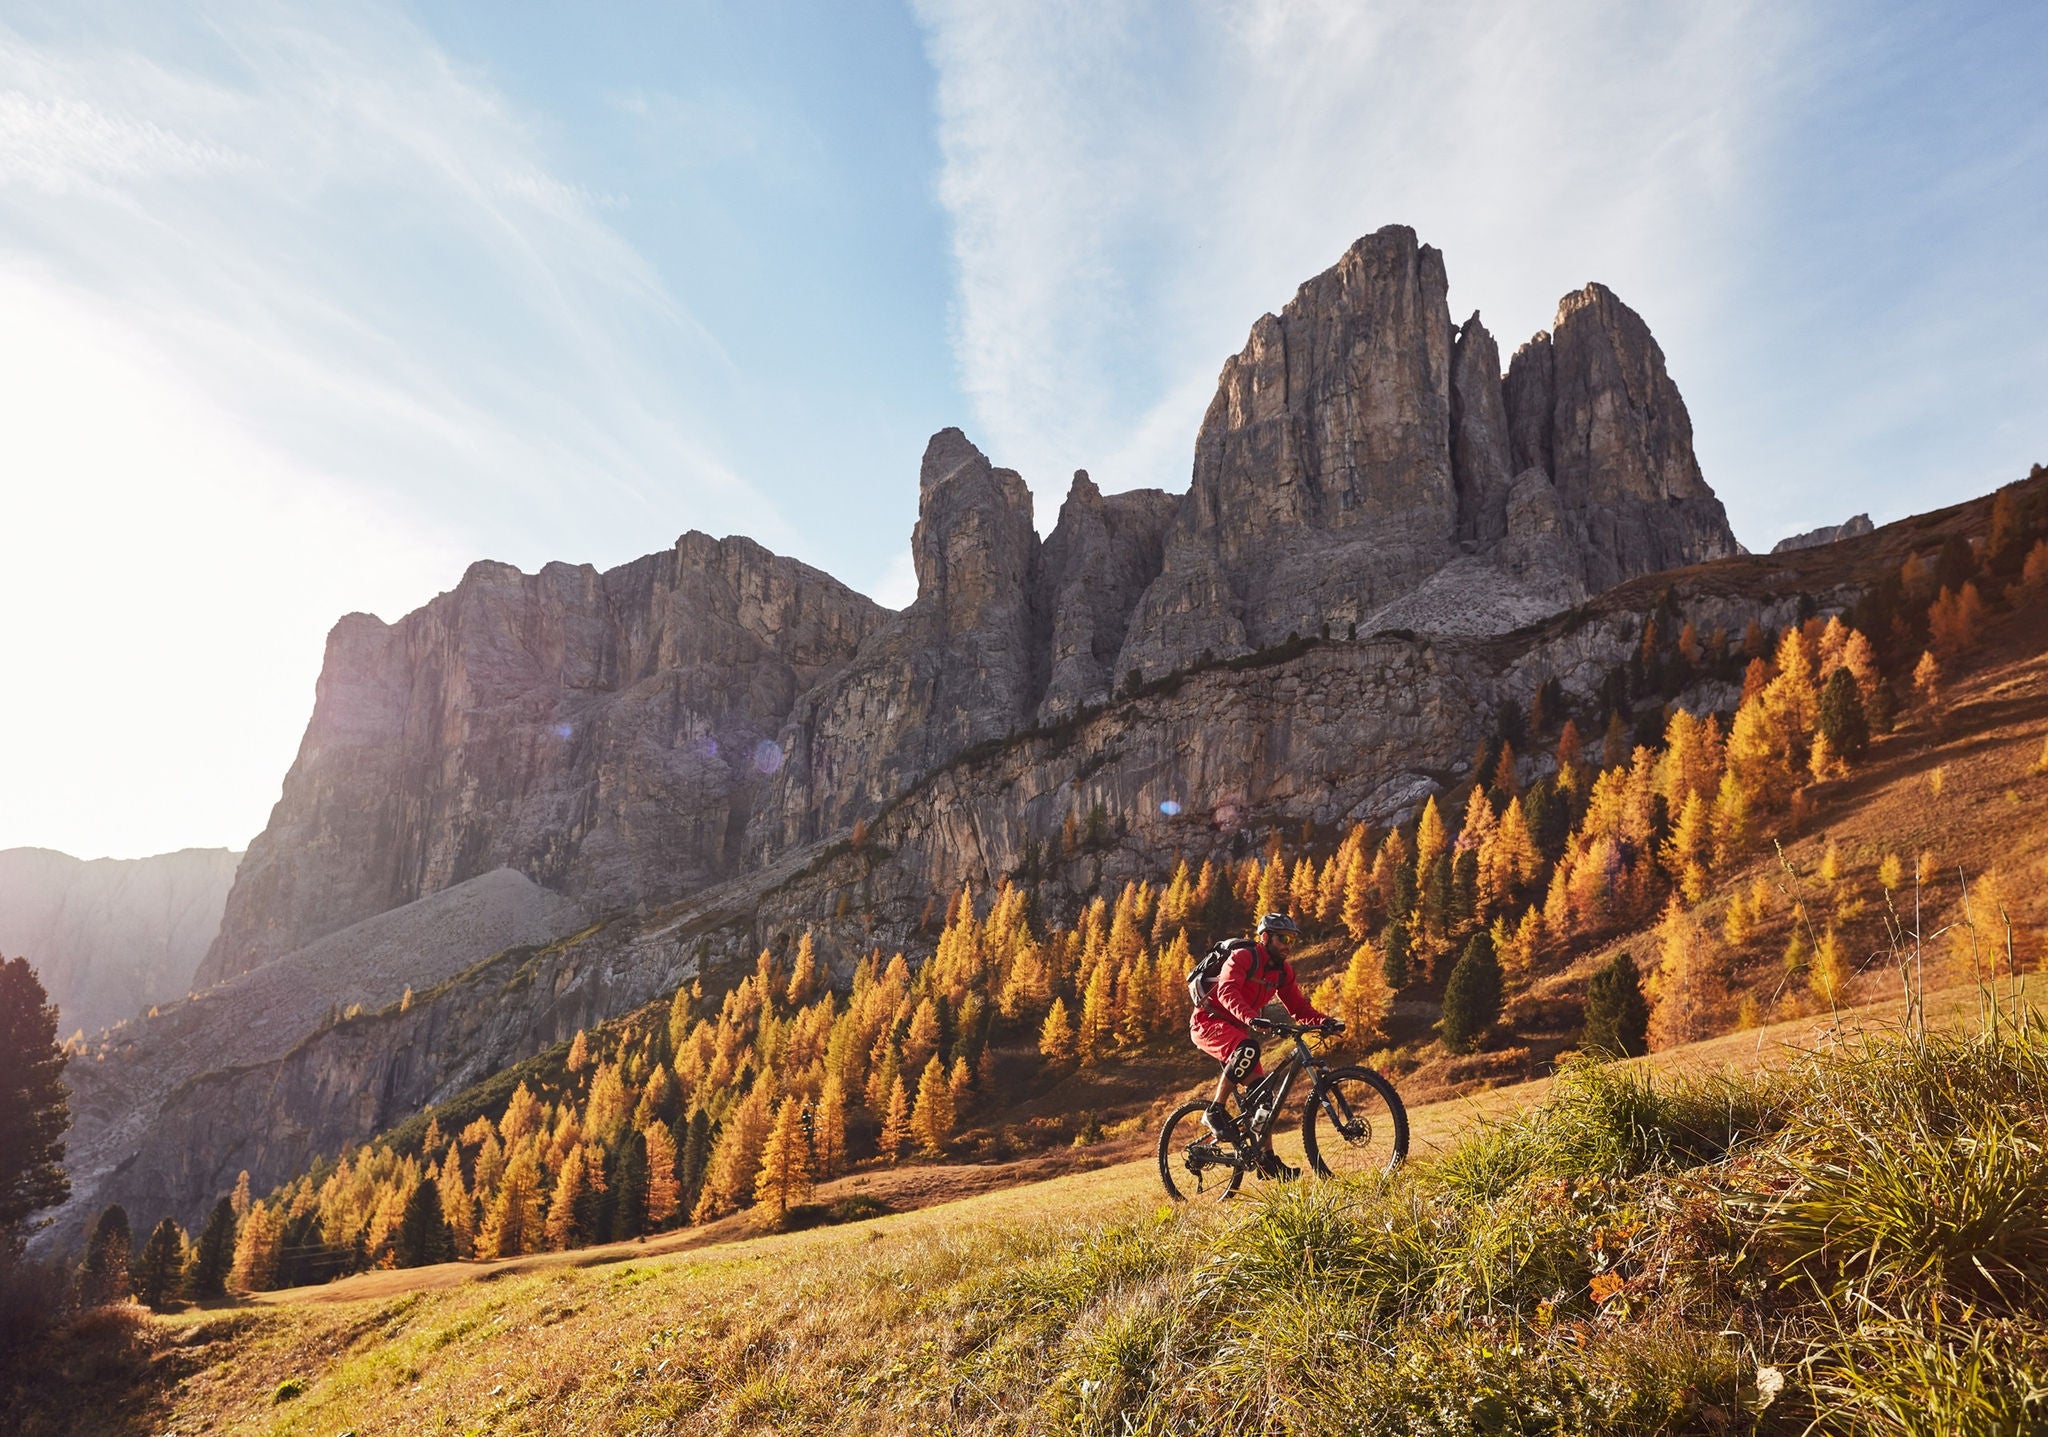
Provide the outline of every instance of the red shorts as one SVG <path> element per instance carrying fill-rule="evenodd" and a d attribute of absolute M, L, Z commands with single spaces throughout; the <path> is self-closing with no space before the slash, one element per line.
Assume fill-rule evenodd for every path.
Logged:
<path fill-rule="evenodd" d="M 1191 1039 L 1198 1048 L 1221 1063 L 1227 1062 L 1241 1044 L 1253 1036 L 1249 1028 L 1228 1017 L 1195 1010 L 1191 1015 L 1189 1027 Z M 1262 1063 L 1255 1062 L 1248 1077 L 1255 1078 L 1263 1073 Z"/>

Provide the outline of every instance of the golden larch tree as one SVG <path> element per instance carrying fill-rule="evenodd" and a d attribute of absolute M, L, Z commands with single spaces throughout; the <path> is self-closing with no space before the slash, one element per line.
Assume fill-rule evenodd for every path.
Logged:
<path fill-rule="evenodd" d="M 1063 997 L 1055 997 L 1041 1026 L 1039 1038 L 1039 1052 L 1050 1063 L 1064 1063 L 1071 1060 L 1075 1054 L 1075 1035 L 1067 1006 Z"/>
<path fill-rule="evenodd" d="M 529 1135 L 511 1151 L 478 1237 L 479 1254 L 486 1258 L 514 1256 L 537 1250 L 544 1237 L 541 1224 L 542 1182 L 535 1141 Z"/>
<path fill-rule="evenodd" d="M 672 1131 L 665 1122 L 657 1120 L 649 1125 L 643 1133 L 648 1175 L 645 1215 L 648 1231 L 659 1231 L 674 1217 L 679 1207 L 680 1185 L 677 1170 L 677 1145 Z"/>
<path fill-rule="evenodd" d="M 1317 887 L 1315 870 L 1308 857 L 1304 856 L 1296 860 L 1289 883 L 1288 910 L 1299 920 L 1315 920 L 1317 905 Z"/>
<path fill-rule="evenodd" d="M 560 1167 L 549 1204 L 545 1221 L 545 1234 L 549 1250 L 560 1251 L 581 1245 L 590 1235 L 581 1229 L 580 1212 L 587 1195 L 587 1172 L 582 1147 L 579 1143 L 569 1154 Z"/>
<path fill-rule="evenodd" d="M 1347 1036 L 1355 1047 L 1363 1049 L 1382 1035 L 1386 1018 L 1391 1008 L 1392 996 L 1385 979 L 1381 953 L 1371 942 L 1362 942 L 1355 948 L 1343 975 L 1338 996 L 1337 1016 L 1346 1024 Z"/>
<path fill-rule="evenodd" d="M 884 1162 L 892 1165 L 898 1162 L 911 1138 L 910 1123 L 910 1102 L 899 1074 L 892 1082 L 884 1110 L 881 1130 L 878 1140 L 878 1154 Z"/>
<path fill-rule="evenodd" d="M 774 1074 L 765 1072 L 728 1115 L 706 1167 L 704 1182 L 692 1214 L 692 1222 L 704 1223 L 734 1210 L 748 1194 L 760 1165 L 760 1154 L 773 1121 L 779 1094 Z"/>
<path fill-rule="evenodd" d="M 915 1101 L 909 1121 L 910 1133 L 926 1156 L 942 1156 L 946 1146 L 951 1140 L 955 1121 L 953 1103 L 946 1069 L 935 1055 L 927 1064 L 921 1076 Z"/>
<path fill-rule="evenodd" d="M 778 1216 L 785 1215 L 791 1207 L 802 1203 L 809 1197 L 812 1187 L 810 1153 L 804 1130 L 805 1104 L 799 1097 L 792 1095 L 782 1099 L 763 1145 L 753 1190 L 757 1203 L 772 1204 Z"/>
<path fill-rule="evenodd" d="M 1426 873 L 1444 851 L 1448 843 L 1448 835 L 1436 797 L 1433 793 L 1428 799 L 1417 822 L 1414 847 L 1414 870 L 1418 875 Z"/>
<path fill-rule="evenodd" d="M 1113 1034 L 1112 991 L 1112 976 L 1106 962 L 1098 962 L 1090 973 L 1083 997 L 1082 1012 L 1076 1039 L 1076 1055 L 1084 1066 L 1092 1065 L 1107 1056 Z"/>
<path fill-rule="evenodd" d="M 844 1169 L 846 1161 L 847 1103 L 845 1087 L 836 1076 L 827 1075 L 818 1102 L 813 1123 L 813 1151 L 817 1174 L 822 1180 L 838 1176 Z"/>

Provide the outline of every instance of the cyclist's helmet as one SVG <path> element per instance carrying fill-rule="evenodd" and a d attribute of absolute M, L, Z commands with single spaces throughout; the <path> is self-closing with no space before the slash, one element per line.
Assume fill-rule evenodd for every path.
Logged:
<path fill-rule="evenodd" d="M 1255 936 L 1262 939 L 1268 938 L 1282 946 L 1289 946 L 1301 936 L 1301 931 L 1297 923 L 1288 915 L 1276 912 L 1267 914 L 1260 919 L 1256 928 Z"/>

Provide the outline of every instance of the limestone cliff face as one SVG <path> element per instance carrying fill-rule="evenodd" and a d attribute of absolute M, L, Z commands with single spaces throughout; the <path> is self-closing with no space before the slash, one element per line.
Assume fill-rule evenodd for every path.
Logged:
<path fill-rule="evenodd" d="M 1556 491 L 1560 510 L 1578 543 L 1588 587 L 1596 592 L 1638 575 L 1739 553 L 1722 505 L 1704 481 L 1694 455 L 1689 414 L 1665 367 L 1664 355 L 1640 317 L 1602 285 L 1592 283 L 1562 300 L 1552 332 L 1516 353 L 1506 384 L 1514 460 L 1519 470 L 1545 472 Z"/>
<path fill-rule="evenodd" d="M 1457 496 L 1450 453 L 1452 334 L 1442 256 L 1403 227 L 1390 227 L 1358 241 L 1332 269 L 1307 282 L 1280 315 L 1261 318 L 1242 352 L 1227 362 L 1197 439 L 1193 482 L 1167 537 L 1163 570 L 1140 604 L 1117 668 L 1156 677 L 1208 655 L 1222 657 L 1359 622 L 1396 595 L 1413 589 L 1456 554 Z"/>
<path fill-rule="evenodd" d="M 1452 328 L 1442 255 L 1397 225 L 1360 239 L 1332 269 L 1306 283 L 1279 315 L 1261 318 L 1242 352 L 1228 361 L 1197 441 L 1193 483 L 1167 535 L 1162 573 L 1142 597 L 1116 668 L 1154 678 L 1202 659 L 1253 652 L 1288 638 L 1399 627 L 1475 633 L 1528 622 L 1633 576 L 1738 552 L 1732 534 L 1693 457 L 1689 417 L 1643 321 L 1598 284 L 1563 299 L 1554 330 L 1522 347 L 1504 381 L 1496 343 L 1477 315 Z"/>
<path fill-rule="evenodd" d="M 669 550 L 601 574 L 589 566 L 550 565 L 532 576 L 495 562 L 473 565 L 456 589 L 392 625 L 358 613 L 332 631 L 311 721 L 270 822 L 244 861 L 199 981 L 217 981 L 361 919 L 506 865 L 601 912 L 686 893 L 734 870 L 750 810 L 777 759 L 771 745 L 797 697 L 841 669 L 888 612 L 818 571 L 741 539 L 715 540 L 693 531 Z"/>
<path fill-rule="evenodd" d="M 1123 679 L 1114 669 L 1135 608 L 1162 568 L 1165 536 L 1179 501 L 1159 490 L 1135 490 L 1104 497 L 1084 471 L 1077 471 L 1055 528 L 1042 547 L 1039 612 L 1049 628 L 1048 682 L 1037 712 L 1040 722 L 1051 722 L 1109 697 Z"/>
<path fill-rule="evenodd" d="M 831 832 L 874 810 L 950 754 L 1021 726 L 1043 686 L 1034 599 L 1039 550 L 1029 490 L 1015 472 L 997 468 L 955 428 L 932 436 L 920 470 L 920 514 L 911 539 L 919 595 L 909 608 L 882 624 L 847 667 L 800 697 L 780 738 L 785 758 L 773 797 L 755 825 L 755 848 L 772 852 Z"/>

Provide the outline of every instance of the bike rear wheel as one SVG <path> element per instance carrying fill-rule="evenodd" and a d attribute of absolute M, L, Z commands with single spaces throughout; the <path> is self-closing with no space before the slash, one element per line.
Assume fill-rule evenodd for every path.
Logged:
<path fill-rule="evenodd" d="M 1173 1201 L 1222 1201 L 1234 1194 L 1244 1177 L 1242 1161 L 1232 1146 L 1215 1142 L 1203 1120 L 1209 1103 L 1193 1099 L 1174 1110 L 1167 1118 L 1158 1137 L 1157 1154 L 1159 1173 L 1166 1192 Z"/>
<path fill-rule="evenodd" d="M 1321 1178 L 1344 1178 L 1389 1171 L 1405 1158 L 1408 1148 L 1408 1124 L 1404 1105 L 1389 1080 L 1369 1068 L 1351 1066 L 1333 1069 L 1321 1076 L 1311 1091 L 1301 1122 L 1301 1139 L 1309 1166 Z"/>

